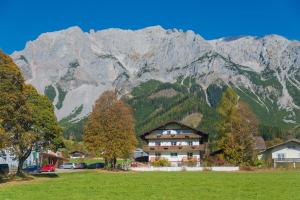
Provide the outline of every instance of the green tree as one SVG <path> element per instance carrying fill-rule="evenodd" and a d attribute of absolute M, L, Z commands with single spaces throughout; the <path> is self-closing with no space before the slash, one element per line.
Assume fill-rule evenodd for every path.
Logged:
<path fill-rule="evenodd" d="M 18 160 L 18 166 L 17 175 L 23 175 L 22 170 L 23 164 L 30 154 L 37 142 L 44 146 L 50 146 L 60 144 L 60 137 L 59 137 L 61 130 L 58 125 L 53 111 L 54 111 L 50 101 L 46 99 L 46 97 L 39 95 L 33 87 L 25 85 L 23 76 L 18 68 L 14 63 L 10 57 L 0 52 L 0 117 L 2 120 L 1 124 L 8 139 L 9 148 Z"/>
<path fill-rule="evenodd" d="M 238 101 L 238 97 L 232 88 L 228 88 L 222 97 L 217 109 L 222 118 L 218 126 L 221 134 L 221 138 L 219 141 L 219 147 L 224 150 L 224 158 L 229 162 L 238 165 L 252 165 L 257 158 L 255 150 L 254 151 L 255 145 L 254 136 L 258 134 L 258 128 L 257 121 L 255 116 L 248 105 L 242 101 Z"/>
<path fill-rule="evenodd" d="M 7 134 L 4 130 L 1 125 L 1 121 L 2 121 L 0 118 L 0 139 L 1 137 L 0 144 L 0 149 L 2 149 L 8 146 L 8 136 Z"/>
<path fill-rule="evenodd" d="M 94 106 L 91 114 L 89 115 L 84 127 L 84 141 L 90 151 L 94 152 L 95 154 L 103 157 L 105 161 L 107 167 L 116 168 L 116 158 L 128 158 L 132 153 L 135 147 L 137 142 L 134 131 L 134 121 L 131 108 L 121 100 L 118 99 L 116 93 L 112 91 L 105 91 L 96 102 Z"/>
<path fill-rule="evenodd" d="M 10 140 L 11 149 L 16 156 L 19 162 L 18 175 L 21 175 L 21 166 L 30 154 L 32 148 L 32 144 L 35 140 L 36 134 L 31 130 L 32 124 L 32 119 L 31 110 L 26 101 L 26 98 L 23 91 L 25 86 L 23 77 L 17 66 L 15 65 L 10 57 L 0 52 L 0 116 L 2 120 L 1 124 L 8 136 Z"/>
<path fill-rule="evenodd" d="M 239 97 L 231 87 L 228 87 L 223 94 L 219 103 L 216 110 L 222 118 L 221 121 L 218 122 L 217 126 L 219 133 L 221 133 L 220 137 L 222 137 L 228 133 L 231 133 L 232 131 L 232 124 L 233 122 L 238 120 L 237 110 L 238 106 L 237 107 L 238 103 Z"/>
<path fill-rule="evenodd" d="M 24 89 L 24 93 L 28 104 L 31 109 L 32 113 L 32 119 L 33 123 L 32 127 L 32 131 L 37 134 L 37 140 L 44 147 L 52 150 L 56 150 L 63 145 L 63 138 L 62 133 L 63 131 L 61 127 L 58 123 L 57 119 L 54 112 L 54 107 L 50 100 L 45 96 L 38 93 L 34 87 L 30 85 L 26 85 Z"/>

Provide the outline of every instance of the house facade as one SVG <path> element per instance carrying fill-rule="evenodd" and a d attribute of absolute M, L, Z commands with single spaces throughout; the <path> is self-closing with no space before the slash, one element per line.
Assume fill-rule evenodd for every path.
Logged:
<path fill-rule="evenodd" d="M 10 170 L 16 170 L 18 166 L 18 160 L 17 160 L 15 155 L 8 149 L 1 149 L 0 152 L 0 164 L 8 164 Z M 33 165 L 37 165 L 39 156 L 39 153 L 35 151 L 32 151 L 31 153 L 24 163 L 24 167 Z"/>
<path fill-rule="evenodd" d="M 61 153 L 59 152 L 53 152 L 49 150 L 48 151 L 44 151 L 40 152 L 36 151 L 32 151 L 28 158 L 25 161 L 23 167 L 31 166 L 34 165 L 41 166 L 47 164 L 52 164 L 57 166 L 57 167 L 62 164 L 64 159 Z M 0 164 L 8 164 L 10 170 L 15 171 L 18 167 L 18 160 L 17 160 L 15 155 L 8 149 L 0 149 Z"/>
<path fill-rule="evenodd" d="M 186 125 L 178 122 L 173 121 L 164 124 L 160 126 L 146 132 L 140 137 L 148 143 L 142 148 L 149 156 L 148 160 L 150 163 L 160 159 L 165 159 L 169 161 L 172 166 L 182 166 L 188 163 L 193 163 L 197 166 L 200 166 L 201 160 L 203 156 L 207 150 L 208 134 Z"/>
<path fill-rule="evenodd" d="M 280 144 L 275 145 L 266 149 L 265 151 L 261 152 L 261 159 L 265 160 L 268 163 L 273 165 L 273 167 L 288 167 L 299 168 L 300 166 L 300 141 L 295 139 L 294 139 L 286 141 Z"/>

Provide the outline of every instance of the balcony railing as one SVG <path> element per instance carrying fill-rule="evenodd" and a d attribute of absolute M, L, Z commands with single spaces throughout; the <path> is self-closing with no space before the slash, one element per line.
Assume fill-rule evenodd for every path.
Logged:
<path fill-rule="evenodd" d="M 154 151 L 157 152 L 172 152 L 189 151 L 204 151 L 206 149 L 206 145 L 204 144 L 200 144 L 202 145 L 191 145 L 193 146 L 185 145 L 167 146 L 146 146 L 148 145 L 143 146 L 143 150 L 146 152 Z"/>
<path fill-rule="evenodd" d="M 300 162 L 300 158 L 274 158 L 274 160 L 273 158 L 274 162 Z"/>
<path fill-rule="evenodd" d="M 194 134 L 167 134 L 165 135 L 160 134 L 156 135 L 150 135 L 146 136 L 146 139 L 197 139 L 201 138 L 201 136 Z"/>

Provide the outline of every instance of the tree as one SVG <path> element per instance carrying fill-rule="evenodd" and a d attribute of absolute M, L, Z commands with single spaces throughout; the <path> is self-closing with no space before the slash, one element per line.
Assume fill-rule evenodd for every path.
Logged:
<path fill-rule="evenodd" d="M 2 120 L 1 124 L 6 133 L 7 133 L 10 140 L 11 149 L 16 156 L 19 161 L 19 165 L 23 163 L 30 154 L 31 150 L 31 145 L 34 140 L 35 135 L 31 129 L 32 125 L 32 118 L 31 111 L 26 101 L 25 96 L 23 92 L 25 86 L 23 77 L 17 66 L 15 65 L 10 57 L 0 52 L 0 113 L 0 117 Z M 21 170 L 18 168 L 18 174 L 21 175 Z"/>
<path fill-rule="evenodd" d="M 26 86 L 22 74 L 10 57 L 0 52 L 0 117 L 2 120 L 1 124 L 8 139 L 9 148 L 16 157 L 18 161 L 18 166 L 17 175 L 23 175 L 22 170 L 23 164 L 30 154 L 34 146 L 39 142 L 44 146 L 49 146 L 58 144 L 60 140 L 58 135 L 59 135 L 61 131 L 54 115 L 54 110 L 50 101 L 47 101 L 46 97 L 39 95 L 32 86 Z"/>
<path fill-rule="evenodd" d="M 54 107 L 50 100 L 45 96 L 38 93 L 34 87 L 30 85 L 26 85 L 24 89 L 24 93 L 28 104 L 31 109 L 32 113 L 32 120 L 33 122 L 32 129 L 37 135 L 37 140 L 44 148 L 48 148 L 54 150 L 56 150 L 63 145 L 63 137 L 62 132 L 63 132 L 62 128 L 58 123 L 57 119 L 54 112 Z"/>
<path fill-rule="evenodd" d="M 233 122 L 238 120 L 237 112 L 238 104 L 239 97 L 231 87 L 228 87 L 223 94 L 219 103 L 217 107 L 217 113 L 219 113 L 222 118 L 221 121 L 218 122 L 217 126 L 219 133 L 221 133 L 220 137 L 232 132 L 232 124 Z"/>
<path fill-rule="evenodd" d="M 6 132 L 4 130 L 1 125 L 1 121 L 2 121 L 0 118 L 0 149 L 2 149 L 8 146 L 8 136 Z"/>
<path fill-rule="evenodd" d="M 222 120 L 219 123 L 220 131 L 222 134 L 221 138 L 219 142 L 219 146 L 224 150 L 224 158 L 229 162 L 238 165 L 252 165 L 256 159 L 254 135 L 258 135 L 258 128 L 257 121 L 255 116 L 248 105 L 244 102 L 238 101 L 238 97 L 231 87 L 225 91 L 225 92 L 221 99 L 220 103 L 217 108 L 218 113 L 222 116 Z"/>
<path fill-rule="evenodd" d="M 133 151 L 136 145 L 137 141 L 134 132 L 134 121 L 131 108 L 126 104 L 122 100 L 118 99 L 116 93 L 112 91 L 105 91 L 96 102 L 94 106 L 91 114 L 89 115 L 84 127 L 84 141 L 88 149 L 93 152 L 97 155 L 101 155 L 105 159 L 105 163 L 107 167 L 116 168 L 116 158 L 128 158 Z"/>

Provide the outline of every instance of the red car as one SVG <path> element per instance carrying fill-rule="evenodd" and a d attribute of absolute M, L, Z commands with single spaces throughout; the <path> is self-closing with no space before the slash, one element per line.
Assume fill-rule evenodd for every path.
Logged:
<path fill-rule="evenodd" d="M 45 165 L 40 168 L 40 172 L 54 172 L 55 170 L 55 166 L 50 164 L 49 165 Z"/>

